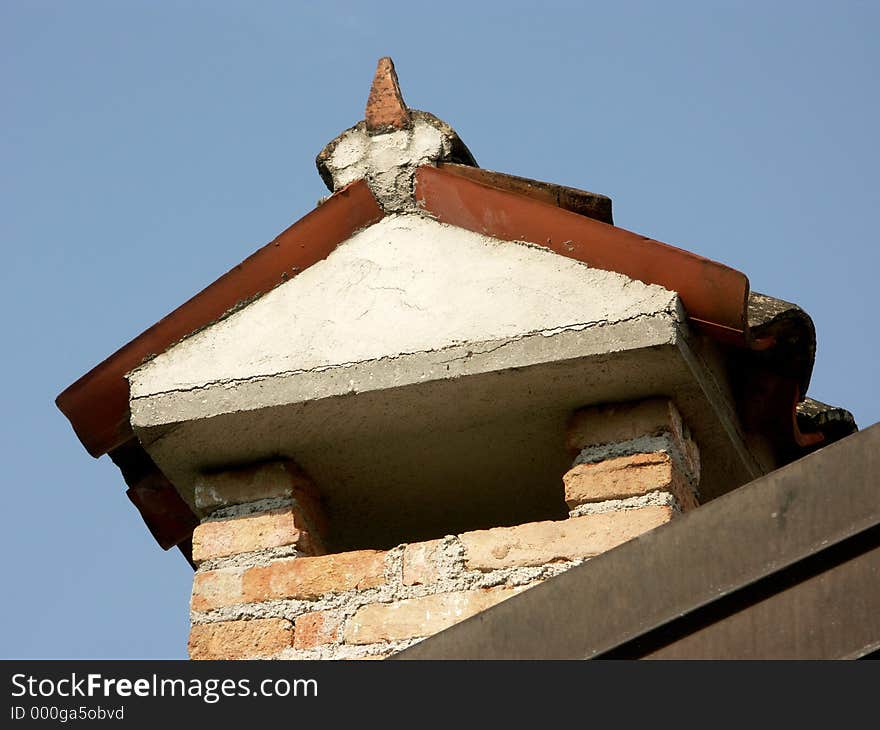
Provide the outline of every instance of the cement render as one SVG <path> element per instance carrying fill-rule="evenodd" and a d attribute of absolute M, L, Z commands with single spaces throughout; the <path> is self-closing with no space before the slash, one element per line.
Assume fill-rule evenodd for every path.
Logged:
<path fill-rule="evenodd" d="M 411 128 L 382 134 L 370 134 L 365 128 L 355 127 L 343 133 L 334 146 L 330 155 L 324 162 L 326 170 L 332 178 L 333 189 L 337 190 L 356 180 L 365 179 L 374 195 L 384 209 L 391 212 L 411 211 L 416 209 L 414 190 L 414 173 L 419 166 L 432 165 L 450 156 L 452 149 L 452 138 L 435 126 L 416 116 Z"/>
<path fill-rule="evenodd" d="M 293 546 L 281 546 L 216 558 L 208 559 L 201 562 L 199 566 L 199 571 L 203 572 L 216 569 L 237 568 L 245 569 L 256 566 L 267 566 L 276 560 L 285 558 L 310 557 L 310 554 L 300 551 Z"/>
<path fill-rule="evenodd" d="M 202 519 L 202 522 L 218 521 L 255 514 L 266 512 L 270 510 L 291 506 L 295 506 L 297 503 L 295 499 L 287 497 L 273 497 L 219 508 L 212 511 L 207 516 Z"/>
<path fill-rule="evenodd" d="M 636 509 L 649 506 L 670 506 L 678 513 L 682 512 L 680 505 L 671 493 L 663 491 L 656 491 L 646 494 L 628 498 L 607 500 L 599 502 L 585 503 L 578 506 L 569 512 L 571 518 L 587 515 Z"/>

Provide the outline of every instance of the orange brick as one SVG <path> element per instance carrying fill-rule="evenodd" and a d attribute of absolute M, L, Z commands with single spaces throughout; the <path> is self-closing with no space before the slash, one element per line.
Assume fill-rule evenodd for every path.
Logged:
<path fill-rule="evenodd" d="M 323 611 L 318 611 L 301 615 L 296 618 L 294 626 L 294 648 L 299 649 L 307 649 L 326 644 L 334 643 L 338 640 L 341 621 L 338 617 Z"/>
<path fill-rule="evenodd" d="M 432 540 L 430 541 L 410 544 L 405 547 L 403 556 L 402 579 L 403 584 L 408 586 L 435 582 L 440 577 L 438 561 L 439 551 L 442 544 L 442 540 Z"/>
<path fill-rule="evenodd" d="M 264 512 L 221 520 L 204 522 L 197 527 L 193 534 L 193 560 L 197 565 L 205 560 L 262 549 L 290 545 L 297 545 L 303 540 L 302 548 L 311 549 L 311 544 L 305 536 L 305 531 L 294 510 L 290 506 Z"/>
<path fill-rule="evenodd" d="M 438 632 L 494 605 L 520 592 L 521 588 L 492 588 L 433 595 L 385 604 L 374 604 L 362 607 L 348 620 L 345 630 L 345 642 L 351 644 L 367 644 L 428 636 Z"/>
<path fill-rule="evenodd" d="M 571 418 L 568 425 L 565 444 L 571 453 L 577 453 L 587 446 L 626 441 L 644 436 L 657 435 L 666 432 L 681 434 L 683 430 L 681 418 L 674 404 L 667 399 L 654 398 L 627 403 L 608 404 L 580 409 Z"/>
<path fill-rule="evenodd" d="M 289 621 L 276 618 L 244 620 L 194 625 L 191 629 L 188 646 L 190 658 L 195 660 L 259 658 L 275 654 L 292 645 L 294 631 Z"/>
<path fill-rule="evenodd" d="M 197 611 L 205 611 L 242 602 L 243 598 L 242 587 L 242 578 L 243 570 L 239 568 L 228 568 L 210 571 L 198 572 L 194 575 L 191 609 Z"/>
<path fill-rule="evenodd" d="M 309 532 L 322 538 L 326 536 L 327 525 L 319 494 L 310 479 L 292 461 L 274 461 L 197 477 L 195 488 L 195 500 L 197 509 L 209 511 L 223 507 L 272 498 L 293 498 L 306 523 L 305 527 Z"/>
<path fill-rule="evenodd" d="M 601 462 L 576 465 L 563 476 L 566 501 L 570 509 L 586 503 L 634 497 L 658 491 L 664 491 L 672 494 L 684 511 L 697 506 L 693 489 L 667 453 L 660 452 L 611 458 Z"/>
<path fill-rule="evenodd" d="M 379 60 L 366 107 L 365 113 L 366 127 L 372 131 L 385 132 L 407 128 L 411 125 L 410 114 L 403 100 L 394 66 L 392 60 L 386 56 Z"/>
<path fill-rule="evenodd" d="M 466 549 L 466 564 L 469 569 L 488 570 L 520 566 L 534 566 L 595 556 L 604 552 L 668 521 L 672 516 L 672 508 L 663 506 L 651 506 L 635 509 L 595 514 L 559 521 L 534 522 L 512 527 L 504 527 L 465 533 L 459 536 Z"/>
<path fill-rule="evenodd" d="M 373 587 L 384 583 L 384 566 L 385 552 L 365 550 L 314 557 L 301 557 L 274 561 L 271 565 L 251 568 L 245 572 L 243 579 L 243 591 L 246 602 L 256 602 L 283 598 L 314 599 L 324 594 Z"/>

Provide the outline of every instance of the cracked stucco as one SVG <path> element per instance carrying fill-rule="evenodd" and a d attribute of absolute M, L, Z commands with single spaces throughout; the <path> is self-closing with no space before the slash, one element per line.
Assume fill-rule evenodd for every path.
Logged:
<path fill-rule="evenodd" d="M 141 395 L 132 395 L 132 401 L 137 401 L 164 396 L 210 390 L 220 387 L 227 388 L 237 388 L 242 385 L 256 383 L 269 379 L 324 373 L 331 370 L 354 368 L 360 366 L 379 366 L 413 356 L 439 354 L 455 354 L 447 359 L 433 360 L 433 365 L 448 365 L 454 363 L 464 363 L 472 359 L 496 353 L 505 348 L 509 348 L 530 338 L 537 337 L 552 338 L 564 332 L 579 332 L 606 324 L 606 322 L 591 322 L 575 323 L 563 327 L 527 332 L 507 338 L 500 342 L 496 341 L 463 344 L 456 342 L 449 346 L 436 349 L 412 352 L 402 352 L 384 357 L 367 360 L 346 362 L 323 365 L 308 369 L 291 370 L 236 378 L 228 378 Z M 616 320 L 612 324 L 625 324 L 655 317 L 656 313 L 647 313 Z M 353 381 L 350 392 L 358 392 Z"/>

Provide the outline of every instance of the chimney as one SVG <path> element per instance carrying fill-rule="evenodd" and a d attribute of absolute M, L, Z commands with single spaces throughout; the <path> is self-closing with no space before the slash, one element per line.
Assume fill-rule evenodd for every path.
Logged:
<path fill-rule="evenodd" d="M 750 292 L 747 277 L 731 268 L 612 225 L 611 200 L 604 195 L 481 169 L 453 128 L 433 115 L 406 107 L 391 58 L 379 60 L 363 120 L 334 139 L 318 154 L 316 166 L 332 194 L 318 208 L 70 386 L 56 401 L 92 455 L 109 454 L 119 466 L 133 502 L 163 549 L 177 546 L 194 567 L 189 650 L 192 659 L 381 659 L 531 588 L 854 430 L 849 412 L 805 398 L 815 351 L 813 323 L 796 305 Z"/>

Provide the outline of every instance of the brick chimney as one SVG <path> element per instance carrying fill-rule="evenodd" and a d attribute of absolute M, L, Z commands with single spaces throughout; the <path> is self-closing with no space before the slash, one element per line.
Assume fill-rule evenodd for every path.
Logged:
<path fill-rule="evenodd" d="M 572 468 L 564 474 L 558 490 L 571 510 L 567 519 L 534 521 L 446 535 L 436 539 L 401 544 L 386 550 L 369 549 L 328 553 L 322 543 L 327 523 L 314 484 L 293 464 L 278 461 L 199 477 L 195 490 L 196 506 L 205 516 L 193 536 L 193 558 L 197 565 L 192 598 L 193 624 L 189 647 L 192 658 L 250 658 L 264 656 L 302 659 L 383 658 L 661 524 L 697 504 L 699 455 L 672 401 L 651 399 L 619 406 L 591 408 L 576 412 L 567 433 L 567 444 L 576 455 Z"/>
<path fill-rule="evenodd" d="M 110 454 L 123 473 L 129 495 L 162 547 L 179 547 L 194 566 L 189 653 L 193 659 L 279 658 L 318 659 L 383 658 L 599 555 L 854 429 L 849 413 L 805 398 L 815 346 L 811 320 L 794 305 L 750 292 L 745 276 L 723 265 L 613 226 L 610 199 L 594 193 L 483 170 L 451 127 L 430 114 L 406 107 L 390 58 L 379 63 L 363 120 L 331 141 L 316 159 L 331 196 L 302 220 L 68 388 L 57 400 L 92 455 Z"/>

